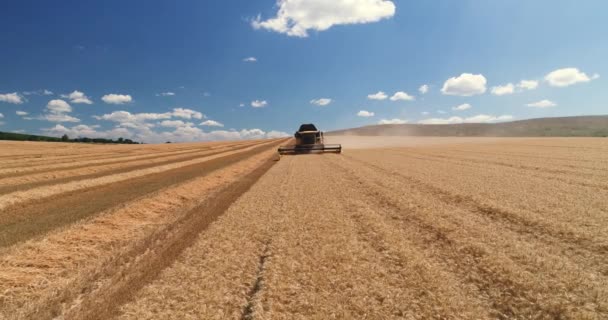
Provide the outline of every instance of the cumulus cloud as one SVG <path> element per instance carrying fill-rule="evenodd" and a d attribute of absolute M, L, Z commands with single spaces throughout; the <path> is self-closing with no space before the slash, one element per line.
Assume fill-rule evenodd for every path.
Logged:
<path fill-rule="evenodd" d="M 392 101 L 410 101 L 415 100 L 415 97 L 410 95 L 405 92 L 401 91 L 397 92 L 389 99 Z"/>
<path fill-rule="evenodd" d="M 115 111 L 109 114 L 105 114 L 100 116 L 93 116 L 95 119 L 115 122 L 120 123 L 128 123 L 132 124 L 145 122 L 147 121 L 162 120 L 174 118 L 191 119 L 204 119 L 205 115 L 197 111 L 189 109 L 179 108 L 174 108 L 171 112 L 159 113 L 131 113 L 127 111 Z"/>
<path fill-rule="evenodd" d="M 72 108 L 66 101 L 59 99 L 55 99 L 48 102 L 45 110 L 47 112 L 38 118 L 40 120 L 44 120 L 52 122 L 80 122 L 80 119 L 71 116 L 66 113 L 72 112 Z"/>
<path fill-rule="evenodd" d="M 48 102 L 46 108 L 49 112 L 56 113 L 67 113 L 72 112 L 72 108 L 71 107 L 66 101 L 60 99 L 56 99 Z"/>
<path fill-rule="evenodd" d="M 21 116 L 26 116 L 30 113 L 27 112 L 18 110 L 17 112 L 16 110 L 16 115 Z"/>
<path fill-rule="evenodd" d="M 268 104 L 266 100 L 255 100 L 251 102 L 251 106 L 255 108 L 261 108 L 267 106 Z"/>
<path fill-rule="evenodd" d="M 564 68 L 562 69 L 558 69 L 551 72 L 545 76 L 545 80 L 552 86 L 557 87 L 565 87 L 579 83 L 584 83 L 599 78 L 599 74 L 595 74 L 590 77 L 588 75 L 576 68 Z"/>
<path fill-rule="evenodd" d="M 421 86 L 420 86 L 418 90 L 421 94 L 426 94 L 429 90 L 430 89 L 429 85 L 425 84 Z"/>
<path fill-rule="evenodd" d="M 456 116 L 447 118 L 434 118 L 426 119 L 418 121 L 419 124 L 449 124 L 472 123 L 489 123 L 507 121 L 513 120 L 513 116 L 509 115 L 494 116 L 490 115 L 480 114 L 475 116 L 466 118 Z"/>
<path fill-rule="evenodd" d="M 174 108 L 171 114 L 172 116 L 187 119 L 200 119 L 198 120 L 205 118 L 205 116 L 200 112 L 191 109 L 179 108 Z"/>
<path fill-rule="evenodd" d="M 457 111 L 463 111 L 472 108 L 471 104 L 465 103 L 452 108 L 452 110 Z"/>
<path fill-rule="evenodd" d="M 263 29 L 298 37 L 308 37 L 308 30 L 324 31 L 335 25 L 359 24 L 376 22 L 383 19 L 392 17 L 395 13 L 396 6 L 392 1 L 384 0 L 334 0 L 330 1 L 318 0 L 311 1 L 295 0 L 277 0 L 278 11 L 275 17 L 263 21 L 260 15 L 251 22 L 254 29 Z"/>
<path fill-rule="evenodd" d="M 322 98 L 318 99 L 314 99 L 310 101 L 311 104 L 319 106 L 325 106 L 329 105 L 332 101 L 332 99 L 328 98 Z"/>
<path fill-rule="evenodd" d="M 498 86 L 496 86 L 492 87 L 491 92 L 493 95 L 500 96 L 504 95 L 513 94 L 515 91 L 515 86 L 511 83 L 507 83 L 509 84 Z"/>
<path fill-rule="evenodd" d="M 463 73 L 457 77 L 453 77 L 447 80 L 444 84 L 441 90 L 444 95 L 469 96 L 478 95 L 482 94 L 486 92 L 486 87 L 487 79 L 481 74 L 477 74 Z"/>
<path fill-rule="evenodd" d="M 388 98 L 388 96 L 382 91 L 380 91 L 374 94 L 369 94 L 367 97 L 368 99 L 373 100 L 384 100 Z"/>
<path fill-rule="evenodd" d="M 408 120 L 395 118 L 393 119 L 383 119 L 378 122 L 378 124 L 382 125 L 387 124 L 404 124 L 408 122 Z"/>
<path fill-rule="evenodd" d="M 132 98 L 130 95 L 116 94 L 107 94 L 102 97 L 102 99 L 105 103 L 110 104 L 123 104 L 132 102 Z"/>
<path fill-rule="evenodd" d="M 530 107 L 539 108 L 546 108 L 553 107 L 557 106 L 557 104 L 549 100 L 545 99 L 537 102 L 527 104 L 526 106 Z"/>
<path fill-rule="evenodd" d="M 69 94 L 62 94 L 61 97 L 67 99 L 72 103 L 77 104 L 92 104 L 93 102 L 84 93 L 77 90 L 76 90 Z"/>
<path fill-rule="evenodd" d="M 523 90 L 533 90 L 537 88 L 539 84 L 539 82 L 535 80 L 521 80 L 517 85 L 517 87 Z"/>
<path fill-rule="evenodd" d="M 175 96 L 175 93 L 173 92 L 164 92 L 156 94 L 156 96 L 160 96 L 164 97 L 171 96 Z"/>
<path fill-rule="evenodd" d="M 370 112 L 365 110 L 362 110 L 357 113 L 357 116 L 362 117 L 372 117 L 376 114 L 374 112 Z"/>
<path fill-rule="evenodd" d="M 173 127 L 175 128 L 188 126 L 192 126 L 195 125 L 191 122 L 185 122 L 181 120 L 165 120 L 159 123 L 159 125 L 163 127 Z"/>
<path fill-rule="evenodd" d="M 212 120 L 207 120 L 205 121 L 200 123 L 201 126 L 221 127 L 225 127 L 224 126 L 222 123 Z"/>
<path fill-rule="evenodd" d="M 257 62 L 257 58 L 253 57 L 246 57 L 248 58 L 244 58 L 243 61 L 244 62 Z"/>
<path fill-rule="evenodd" d="M 25 99 L 16 92 L 14 92 L 12 93 L 0 94 L 0 102 L 5 102 L 13 104 L 23 104 L 25 100 Z"/>

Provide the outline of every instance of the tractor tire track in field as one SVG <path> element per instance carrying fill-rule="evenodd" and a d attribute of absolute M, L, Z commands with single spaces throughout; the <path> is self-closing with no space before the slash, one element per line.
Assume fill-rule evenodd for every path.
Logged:
<path fill-rule="evenodd" d="M 0 211 L 0 248 L 9 246 L 46 233 L 57 228 L 88 218 L 98 213 L 148 195 L 164 188 L 184 182 L 194 178 L 206 175 L 222 167 L 235 163 L 269 148 L 273 148 L 281 142 L 275 142 L 270 145 L 254 146 L 252 150 L 240 152 L 184 167 L 161 172 L 123 181 L 65 193 L 56 198 L 35 200 L 25 204 L 10 207 Z"/>

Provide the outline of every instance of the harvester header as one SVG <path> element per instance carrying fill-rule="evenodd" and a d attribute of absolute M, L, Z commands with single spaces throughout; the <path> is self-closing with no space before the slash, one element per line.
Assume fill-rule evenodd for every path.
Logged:
<path fill-rule="evenodd" d="M 302 124 L 298 130 L 294 133 L 295 145 L 280 146 L 278 150 L 279 154 L 295 154 L 318 153 L 323 153 L 327 152 L 334 153 L 341 153 L 342 148 L 340 144 L 324 144 L 324 135 L 322 131 L 318 130 L 314 124 Z"/>

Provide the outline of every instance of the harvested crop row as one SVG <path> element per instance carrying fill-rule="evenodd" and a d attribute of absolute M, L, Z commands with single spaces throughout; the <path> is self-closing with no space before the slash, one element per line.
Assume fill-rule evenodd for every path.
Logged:
<path fill-rule="evenodd" d="M 33 201 L 17 206 L 13 206 L 0 212 L 0 247 L 9 246 L 31 238 L 39 236 L 55 229 L 95 215 L 102 211 L 118 206 L 122 203 L 131 201 L 162 189 L 208 174 L 213 171 L 234 163 L 268 149 L 273 146 L 260 145 L 248 150 L 220 156 L 210 160 L 183 167 L 176 168 L 122 181 L 79 190 L 56 197 Z"/>
<path fill-rule="evenodd" d="M 608 238 L 604 236 L 608 230 L 608 225 L 603 223 L 607 210 L 604 199 L 608 196 L 608 191 L 592 186 L 572 184 L 554 179 L 550 180 L 532 175 L 519 175 L 516 169 L 503 168 L 495 169 L 490 166 L 465 167 L 452 164 L 411 159 L 404 161 L 404 157 L 387 153 L 381 156 L 354 152 L 353 154 L 357 159 L 389 168 L 394 172 L 418 181 L 425 181 L 436 187 L 445 189 L 455 194 L 465 194 L 490 207 L 516 214 L 516 219 L 522 219 L 531 225 L 546 225 L 548 230 L 554 230 L 560 234 L 569 235 L 574 239 L 588 239 L 590 234 L 594 236 L 599 246 L 608 245 Z M 551 216 L 547 216 L 546 212 L 551 212 Z M 513 201 L 504 201 L 509 198 Z"/>
<path fill-rule="evenodd" d="M 189 151 L 185 154 L 177 154 L 148 156 L 143 159 L 128 160 L 120 161 L 114 161 L 109 164 L 84 165 L 78 164 L 75 169 L 69 169 L 59 170 L 53 169 L 38 173 L 0 179 L 0 194 L 26 189 L 32 189 L 43 185 L 64 183 L 79 179 L 91 179 L 110 174 L 115 174 L 123 172 L 142 169 L 155 166 L 183 161 L 191 160 L 228 151 L 240 149 L 258 144 L 259 142 L 242 146 L 238 145 L 232 146 L 221 147 L 214 149 L 208 149 L 204 148 L 201 150 Z"/>
<path fill-rule="evenodd" d="M 3 251 L 0 260 L 0 318 L 9 316 L 13 319 L 28 318 L 48 318 L 78 309 L 78 302 L 85 300 L 89 294 L 102 294 L 104 288 L 111 287 L 122 277 L 113 277 L 120 274 L 122 268 L 127 267 L 152 246 L 156 245 L 155 240 L 188 211 L 202 203 L 209 197 L 242 176 L 256 169 L 274 153 L 270 146 L 264 152 L 216 171 L 206 176 L 151 194 L 147 197 L 108 211 L 89 221 L 83 222 L 49 235 L 40 240 L 26 242 Z"/>
<path fill-rule="evenodd" d="M 63 193 L 72 192 L 78 190 L 106 184 L 114 183 L 147 175 L 200 163 L 224 156 L 256 148 L 253 146 L 237 151 L 229 151 L 216 155 L 168 164 L 112 175 L 105 176 L 89 180 L 68 182 L 60 185 L 44 186 L 25 191 L 18 191 L 0 196 L 0 210 L 4 209 L 12 205 L 49 197 Z M 265 144 L 273 144 L 276 142 L 272 141 Z"/>
<path fill-rule="evenodd" d="M 16 157 L 12 159 L 8 156 L 2 160 L 1 169 L 13 169 L 25 166 L 29 167 L 44 166 L 51 162 L 55 163 L 60 162 L 67 162 L 75 160 L 81 161 L 86 160 L 105 159 L 146 155 L 158 153 L 177 152 L 207 148 L 212 148 L 223 145 L 230 144 L 239 144 L 234 142 L 210 142 L 203 145 L 189 144 L 173 144 L 160 147 L 157 145 L 95 145 L 78 148 L 72 147 L 78 144 L 65 144 L 61 143 L 55 144 L 51 144 L 55 149 L 64 150 L 60 153 L 55 153 L 47 146 L 41 145 L 38 152 L 43 152 L 27 158 Z"/>
<path fill-rule="evenodd" d="M 288 318 L 292 319 L 369 317 L 377 318 L 456 314 L 465 317 L 487 314 L 477 300 L 468 299 L 456 280 L 441 270 L 433 269 L 421 258 L 422 253 L 406 245 L 390 246 L 390 240 L 399 242 L 400 235 L 383 229 L 384 225 L 378 225 L 374 207 L 348 195 L 357 189 L 340 181 L 341 176 L 326 164 L 315 164 L 310 157 L 286 157 L 246 194 L 179 259 L 174 266 L 164 271 L 156 281 L 142 290 L 135 301 L 122 307 L 122 319 L 139 319 L 196 318 L 215 319 Z M 379 238 L 380 232 L 389 239 Z M 317 183 L 322 176 L 326 181 Z"/>
<path fill-rule="evenodd" d="M 109 164 L 129 161 L 130 160 L 142 160 L 157 157 L 185 154 L 218 148 L 219 147 L 203 146 L 196 148 L 191 148 L 183 150 L 179 150 L 162 152 L 147 152 L 134 154 L 131 152 L 119 152 L 76 156 L 72 159 L 46 159 L 37 163 L 21 163 L 10 166 L 3 166 L 3 169 L 0 169 L 0 175 L 2 178 L 19 176 L 31 173 L 39 173 L 45 171 L 50 171 L 56 169 L 76 168 L 93 165 Z"/>
<path fill-rule="evenodd" d="M 607 279 L 603 274 L 608 267 L 602 255 L 569 249 L 567 244 L 538 237 L 534 232 L 518 234 L 500 221 L 492 220 L 453 201 L 443 202 L 442 197 L 421 189 L 414 183 L 402 180 L 391 172 L 382 172 L 354 163 L 334 163 L 346 171 L 344 175 L 356 179 L 350 183 L 366 188 L 367 201 L 376 202 L 379 208 L 386 207 L 389 213 L 388 218 L 422 248 L 430 248 L 437 256 L 433 259 L 447 260 L 445 266 L 463 279 L 467 279 L 495 301 L 495 305 L 500 306 L 495 316 L 502 314 L 511 318 L 542 317 L 554 312 L 568 318 L 578 318 L 594 313 L 607 311 L 606 291 Z M 388 190 L 399 190 L 405 197 Z M 505 291 L 511 292 L 508 297 L 503 296 Z"/>

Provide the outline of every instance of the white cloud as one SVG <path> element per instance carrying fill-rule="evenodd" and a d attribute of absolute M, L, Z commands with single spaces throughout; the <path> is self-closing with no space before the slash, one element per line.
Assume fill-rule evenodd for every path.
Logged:
<path fill-rule="evenodd" d="M 246 57 L 248 58 L 244 58 L 243 61 L 244 62 L 257 62 L 257 58 L 253 57 Z"/>
<path fill-rule="evenodd" d="M 545 99 L 537 102 L 527 104 L 526 106 L 530 107 L 539 108 L 546 108 L 553 107 L 557 106 L 557 104 L 549 100 Z"/>
<path fill-rule="evenodd" d="M 100 116 L 92 116 L 96 119 L 122 123 L 138 123 L 146 121 L 155 120 L 169 119 L 173 116 L 171 112 L 163 113 L 141 113 L 133 114 L 127 111 L 114 111 L 114 112 Z"/>
<path fill-rule="evenodd" d="M 172 113 L 171 114 L 172 116 L 187 119 L 200 119 L 198 120 L 205 118 L 205 116 L 200 112 L 194 110 L 181 108 L 174 108 Z"/>
<path fill-rule="evenodd" d="M 367 97 L 368 99 L 373 100 L 384 100 L 388 98 L 388 96 L 382 91 L 380 91 L 374 94 L 369 94 Z"/>
<path fill-rule="evenodd" d="M 383 119 L 378 122 L 378 124 L 382 125 L 385 124 L 404 124 L 408 122 L 408 120 L 401 119 L 395 118 L 393 119 Z"/>
<path fill-rule="evenodd" d="M 56 114 L 52 113 L 48 113 L 37 119 L 53 122 L 80 122 L 80 119 L 61 113 Z"/>
<path fill-rule="evenodd" d="M 56 113 L 67 113 L 72 112 L 72 108 L 71 107 L 66 101 L 60 99 L 56 99 L 48 102 L 46 108 L 49 112 Z"/>
<path fill-rule="evenodd" d="M 437 113 L 440 114 L 445 114 L 448 112 L 441 110 L 437 110 Z"/>
<path fill-rule="evenodd" d="M 595 79 L 599 78 L 599 74 L 595 74 L 591 77 L 575 68 L 565 68 L 561 69 L 555 70 L 545 76 L 545 80 L 552 86 L 557 87 L 566 87 L 577 83 L 581 83 L 588 82 Z"/>
<path fill-rule="evenodd" d="M 204 126 L 219 127 L 223 127 L 225 126 L 221 123 L 213 120 L 207 120 L 205 121 L 200 123 L 200 125 Z"/>
<path fill-rule="evenodd" d="M 332 101 L 332 99 L 328 98 L 322 98 L 318 99 L 314 99 L 310 101 L 310 103 L 319 106 L 325 106 L 329 105 Z"/>
<path fill-rule="evenodd" d="M 421 86 L 420 86 L 418 90 L 421 94 L 424 94 L 428 93 L 429 89 L 430 89 L 429 85 L 425 84 Z"/>
<path fill-rule="evenodd" d="M 110 104 L 123 104 L 132 102 L 132 98 L 130 95 L 114 94 L 107 94 L 102 97 L 102 99 L 105 103 Z"/>
<path fill-rule="evenodd" d="M 517 85 L 518 88 L 528 90 L 533 90 L 537 88 L 539 84 L 539 82 L 535 80 L 521 80 Z"/>
<path fill-rule="evenodd" d="M 496 86 L 492 87 L 491 92 L 493 95 L 500 96 L 504 95 L 513 94 L 515 91 L 515 87 L 512 83 L 508 83 L 508 84 L 500 86 Z"/>
<path fill-rule="evenodd" d="M 133 114 L 127 111 L 115 111 L 109 114 L 105 114 L 100 116 L 93 116 L 95 119 L 115 122 L 123 124 L 129 124 L 139 126 L 144 122 L 158 120 L 164 120 L 173 118 L 192 119 L 204 119 L 205 115 L 197 111 L 189 109 L 179 108 L 174 108 L 172 112 L 158 113 L 139 113 Z"/>
<path fill-rule="evenodd" d="M 25 116 L 29 114 L 28 112 L 18 110 L 17 112 L 16 110 L 16 115 L 21 116 Z"/>
<path fill-rule="evenodd" d="M 255 100 L 251 102 L 251 106 L 255 108 L 261 108 L 267 106 L 267 104 L 268 104 L 266 100 L 261 100 L 263 101 L 257 100 Z"/>
<path fill-rule="evenodd" d="M 69 94 L 62 94 L 61 97 L 67 99 L 69 99 L 71 103 L 78 104 L 92 104 L 93 102 L 84 93 L 77 90 L 76 90 Z"/>
<path fill-rule="evenodd" d="M 244 103 L 240 103 L 239 106 L 240 107 L 245 107 L 245 104 Z"/>
<path fill-rule="evenodd" d="M 0 119 L 3 118 L 4 118 L 4 116 L 1 112 L 0 114 Z"/>
<path fill-rule="evenodd" d="M 23 104 L 25 99 L 16 92 L 12 92 L 14 93 L 0 94 L 0 102 L 5 102 L 13 104 Z"/>
<path fill-rule="evenodd" d="M 374 112 L 370 112 L 365 110 L 362 110 L 357 113 L 357 116 L 362 117 L 372 117 L 376 114 Z"/>
<path fill-rule="evenodd" d="M 91 125 L 91 126 L 82 124 L 74 126 L 70 128 L 58 124 L 51 128 L 42 129 L 47 135 L 56 136 L 58 137 L 67 134 L 71 138 L 85 137 L 92 138 L 103 138 L 116 139 L 120 137 L 127 138 L 133 138 L 133 134 L 129 130 L 125 128 L 116 128 L 106 131 L 98 131 L 99 125 Z"/>
<path fill-rule="evenodd" d="M 52 95 L 54 94 L 52 91 L 45 89 L 41 90 L 31 91 L 24 91 L 23 94 L 27 96 L 28 95 Z"/>
<path fill-rule="evenodd" d="M 472 108 L 472 106 L 470 104 L 466 103 L 464 104 L 462 104 L 458 106 L 452 108 L 452 110 L 457 111 L 461 111 L 466 110 Z"/>
<path fill-rule="evenodd" d="M 508 115 L 496 116 L 481 114 L 475 116 L 466 118 L 458 117 L 456 116 L 448 118 L 434 118 L 426 119 L 418 121 L 418 123 L 423 124 L 448 124 L 471 123 L 489 123 L 507 121 L 512 120 L 514 116 Z"/>
<path fill-rule="evenodd" d="M 163 93 L 156 94 L 156 96 L 160 96 L 164 97 L 171 96 L 175 96 L 175 93 L 173 92 L 161 92 Z"/>
<path fill-rule="evenodd" d="M 421 112 L 422 115 L 429 115 L 430 113 L 426 111 Z"/>
<path fill-rule="evenodd" d="M 415 100 L 415 97 L 410 95 L 405 92 L 401 91 L 397 92 L 389 99 L 392 101 L 400 101 L 398 100 L 405 101 L 410 101 Z"/>
<path fill-rule="evenodd" d="M 486 92 L 486 85 L 487 81 L 485 77 L 481 74 L 476 74 L 464 73 L 457 77 L 453 77 L 447 80 L 444 84 L 441 90 L 444 95 L 469 96 L 478 95 L 482 94 Z"/>
<path fill-rule="evenodd" d="M 266 20 L 262 20 L 260 15 L 250 23 L 256 29 L 266 29 L 272 31 L 286 34 L 290 36 L 303 37 L 308 37 L 308 30 L 324 31 L 335 25 L 339 25 L 358 24 L 376 22 L 383 19 L 392 17 L 395 13 L 396 6 L 392 1 L 384 0 L 330 0 L 332 1 L 320 0 L 306 1 L 300 0 L 277 0 L 278 11 L 276 17 Z"/>
<path fill-rule="evenodd" d="M 116 127 L 110 131 L 97 132 L 98 136 L 111 137 L 115 138 L 120 136 L 142 142 L 151 143 L 162 143 L 168 141 L 177 142 L 223 140 L 262 139 L 290 136 L 286 132 L 274 131 L 266 132 L 260 129 L 226 130 L 205 131 L 200 128 L 196 127 L 194 123 L 172 118 L 196 119 L 198 117 L 195 112 L 184 112 L 185 109 L 175 108 L 172 112 L 158 113 L 143 113 L 133 114 L 126 111 L 115 111 L 111 113 L 100 116 L 93 116 L 99 120 L 104 120 L 111 121 L 116 123 Z M 157 125 L 146 121 L 154 121 L 161 120 Z M 212 123 L 205 121 L 199 125 L 209 125 Z M 190 114 L 190 118 L 184 117 L 186 114 Z M 200 116 L 204 119 L 204 114 Z"/>
<path fill-rule="evenodd" d="M 43 120 L 54 122 L 80 122 L 80 119 L 71 116 L 67 114 L 73 111 L 71 107 L 66 101 L 59 99 L 55 99 L 48 102 L 46 108 L 46 113 L 36 119 Z"/>
<path fill-rule="evenodd" d="M 159 123 L 159 125 L 163 127 L 172 127 L 176 128 L 188 126 L 193 126 L 194 124 L 190 122 L 185 122 L 181 120 L 165 120 Z"/>

